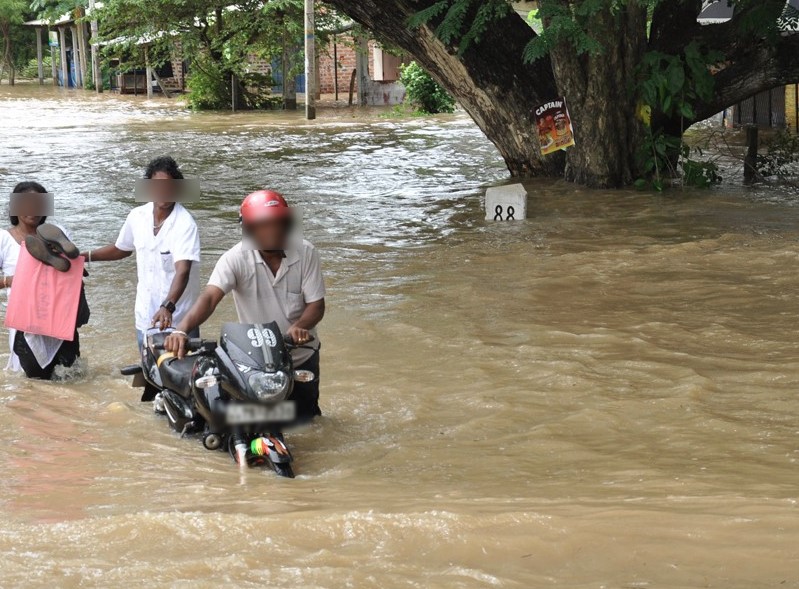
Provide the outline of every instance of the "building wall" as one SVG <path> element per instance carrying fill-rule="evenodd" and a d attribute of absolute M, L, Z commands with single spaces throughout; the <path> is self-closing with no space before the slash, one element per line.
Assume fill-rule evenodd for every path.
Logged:
<path fill-rule="evenodd" d="M 786 94 L 785 104 L 786 106 L 786 118 L 787 128 L 794 133 L 799 133 L 799 101 L 797 101 L 797 92 L 799 88 L 799 85 L 795 84 L 796 85 L 788 85 L 785 90 Z"/>
<path fill-rule="evenodd" d="M 352 73 L 355 69 L 357 60 L 355 46 L 353 38 L 347 35 L 337 37 L 336 50 L 337 62 L 334 62 L 334 46 L 332 42 L 320 51 L 318 67 L 320 88 L 321 94 L 333 94 L 335 89 L 335 77 L 337 68 L 339 95 L 348 95 Z M 370 63 L 373 62 L 376 44 L 371 41 L 369 45 L 370 57 Z M 357 93 L 357 79 L 354 88 Z"/>
<path fill-rule="evenodd" d="M 328 46 L 321 49 L 317 65 L 319 88 L 321 94 L 334 94 L 336 69 L 338 77 L 339 100 L 348 100 L 351 78 L 357 62 L 355 43 L 351 36 L 341 34 L 338 38 L 335 51 L 332 41 Z M 369 44 L 369 63 L 370 75 L 374 78 L 376 70 L 381 79 L 372 81 L 367 91 L 367 100 L 370 105 L 392 105 L 401 103 L 404 99 L 405 89 L 398 81 L 400 64 L 407 61 L 383 53 L 379 45 L 372 40 Z M 178 42 L 175 48 L 172 61 L 173 77 L 164 79 L 164 83 L 172 90 L 184 89 L 186 74 L 183 67 L 182 53 Z M 271 72 L 271 63 L 254 55 L 248 57 L 250 71 L 267 74 Z M 354 93 L 357 98 L 358 83 L 356 78 Z M 335 52 L 338 61 L 333 61 Z"/>

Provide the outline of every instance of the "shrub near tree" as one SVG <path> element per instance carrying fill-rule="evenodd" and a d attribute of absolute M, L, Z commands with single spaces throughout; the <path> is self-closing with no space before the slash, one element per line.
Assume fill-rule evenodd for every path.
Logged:
<path fill-rule="evenodd" d="M 452 113 L 455 109 L 455 99 L 439 84 L 415 61 L 402 66 L 400 80 L 406 90 L 406 103 L 419 112 L 425 114 Z"/>

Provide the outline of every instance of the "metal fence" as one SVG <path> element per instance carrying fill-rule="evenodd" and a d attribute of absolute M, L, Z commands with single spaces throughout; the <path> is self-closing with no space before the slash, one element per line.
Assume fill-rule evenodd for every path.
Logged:
<path fill-rule="evenodd" d="M 736 106 L 733 120 L 736 126 L 753 125 L 763 128 L 778 128 L 783 129 L 787 126 L 786 113 L 786 92 L 784 87 L 763 92 L 743 101 Z"/>
<path fill-rule="evenodd" d="M 788 86 L 788 91 L 783 87 L 775 88 L 748 98 L 733 107 L 731 121 L 737 127 L 752 125 L 767 129 L 787 129 L 790 123 L 791 129 L 799 134 L 799 85 Z M 788 121 L 788 112 L 793 113 L 793 120 Z"/>

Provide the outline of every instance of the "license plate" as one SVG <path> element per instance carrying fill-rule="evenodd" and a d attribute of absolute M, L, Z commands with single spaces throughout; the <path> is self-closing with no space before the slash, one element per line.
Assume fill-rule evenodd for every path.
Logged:
<path fill-rule="evenodd" d="M 226 411 L 226 420 L 229 425 L 241 425 L 280 422 L 289 422 L 294 420 L 296 416 L 296 408 L 294 402 L 287 401 L 270 406 L 243 404 L 229 404 Z"/>

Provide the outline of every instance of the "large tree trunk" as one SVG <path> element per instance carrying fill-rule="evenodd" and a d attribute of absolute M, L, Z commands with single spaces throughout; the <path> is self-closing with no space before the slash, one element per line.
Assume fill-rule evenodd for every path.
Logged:
<path fill-rule="evenodd" d="M 444 44 L 429 25 L 411 29 L 407 23 L 411 16 L 433 4 L 435 0 L 328 0 L 332 4 L 375 33 L 408 52 L 452 94 L 497 147 L 513 176 L 560 176 L 593 187 L 616 187 L 629 184 L 638 177 L 637 161 L 645 130 L 637 117 L 636 74 L 643 55 L 650 50 L 678 56 L 692 40 L 707 50 L 719 50 L 726 58 L 716 74 L 715 95 L 708 101 L 692 104 L 695 120 L 667 119 L 653 107 L 653 131 L 679 136 L 687 125 L 710 116 L 757 93 L 799 80 L 799 34 L 777 36 L 761 33 L 741 25 L 753 11 L 759 11 L 757 19 L 776 22 L 785 6 L 785 0 L 761 0 L 743 5 L 730 23 L 702 26 L 696 21 L 704 2 L 700 0 L 658 2 L 651 21 L 651 35 L 647 40 L 647 1 L 628 0 L 622 9 L 610 2 L 591 19 L 590 35 L 602 45 L 600 53 L 580 55 L 570 43 L 553 48 L 550 57 L 528 64 L 523 62 L 523 49 L 536 34 L 515 12 L 489 25 L 479 42 L 458 56 L 457 47 Z M 533 111 L 536 106 L 557 96 L 566 96 L 575 128 L 576 146 L 567 152 L 543 158 L 540 153 Z"/>
<path fill-rule="evenodd" d="M 564 158 L 559 154 L 545 158 L 541 157 L 534 113 L 535 107 L 558 94 L 550 62 L 547 58 L 530 65 L 523 62 L 522 51 L 533 33 L 530 28 L 515 12 L 486 30 L 479 46 L 467 50 L 463 56 L 458 56 L 455 48 L 446 46 L 427 25 L 411 30 L 407 25 L 408 19 L 419 10 L 430 3 L 411 0 L 331 0 L 332 4 L 380 36 L 408 52 L 450 92 L 496 146 L 513 176 L 559 176 L 563 174 Z"/>
<path fill-rule="evenodd" d="M 567 152 L 566 179 L 592 187 L 621 187 L 629 184 L 637 178 L 637 153 L 643 134 L 643 125 L 636 117 L 636 98 L 630 89 L 634 87 L 636 70 L 646 47 L 647 9 L 635 2 L 629 2 L 626 7 L 614 14 L 609 6 L 595 16 L 595 27 L 605 32 L 600 39 L 602 46 L 601 52 L 577 56 L 570 43 L 552 50 L 552 60 L 556 79 L 561 93 L 566 96 L 575 130 L 576 146 Z"/>

